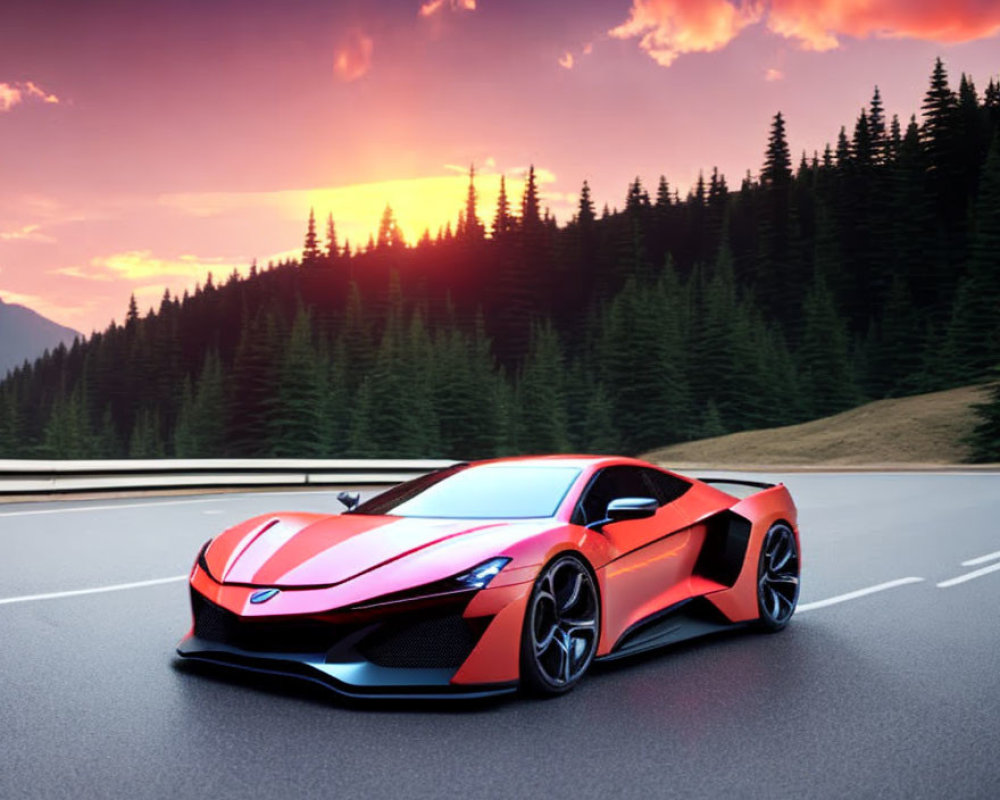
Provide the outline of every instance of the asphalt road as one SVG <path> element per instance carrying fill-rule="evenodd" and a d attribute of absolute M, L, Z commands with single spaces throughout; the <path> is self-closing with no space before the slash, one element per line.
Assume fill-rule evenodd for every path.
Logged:
<path fill-rule="evenodd" d="M 185 574 L 199 545 L 220 529 L 249 515 L 286 508 L 313 510 L 337 508 L 333 493 L 257 494 L 0 505 L 0 798 L 199 797 L 271 800 L 299 797 L 608 797 L 996 798 L 1000 788 L 1000 474 L 800 474 L 784 476 L 800 508 L 804 563 L 801 611 L 782 634 L 728 634 L 597 669 L 569 696 L 547 701 L 512 699 L 473 704 L 348 705 L 312 685 L 177 664 L 172 648 L 190 623 L 184 581 L 144 583 Z M 139 583 L 113 592 L 65 593 Z"/>

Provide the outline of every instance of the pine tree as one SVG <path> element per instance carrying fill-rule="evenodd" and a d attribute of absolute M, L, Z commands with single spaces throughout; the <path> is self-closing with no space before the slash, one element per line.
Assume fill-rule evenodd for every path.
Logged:
<path fill-rule="evenodd" d="M 194 458 L 198 456 L 198 449 L 193 428 L 196 417 L 194 406 L 194 398 L 190 378 L 186 376 L 182 385 L 180 406 L 173 432 L 173 455 L 177 458 L 183 459 Z"/>
<path fill-rule="evenodd" d="M 369 372 L 374 356 L 373 350 L 372 323 L 365 308 L 359 285 L 353 281 L 349 285 L 343 324 L 339 340 L 345 349 L 344 378 L 351 392 L 356 391 L 363 377 Z"/>
<path fill-rule="evenodd" d="M 497 206 L 494 218 L 492 230 L 492 238 L 498 239 L 510 231 L 513 226 L 513 221 L 511 217 L 509 201 L 507 196 L 505 182 L 505 177 L 501 174 Z"/>
<path fill-rule="evenodd" d="M 790 181 L 792 176 L 790 150 L 787 142 L 785 124 L 782 114 L 778 112 L 773 119 L 767 149 L 765 161 L 761 174 L 761 184 L 767 186 L 778 186 L 786 184 Z"/>
<path fill-rule="evenodd" d="M 987 123 L 987 127 L 993 137 L 1000 134 L 1000 80 L 991 78 L 984 93 L 983 102 L 983 107 L 986 114 Z"/>
<path fill-rule="evenodd" d="M 900 153 L 902 142 L 902 134 L 901 127 L 898 115 L 894 114 L 891 121 L 889 134 L 886 145 L 886 153 L 885 160 L 893 165 L 898 158 Z"/>
<path fill-rule="evenodd" d="M 583 228 L 592 225 L 595 220 L 595 213 L 589 185 L 586 179 L 584 180 L 581 189 L 578 206 L 577 220 L 579 225 Z"/>
<path fill-rule="evenodd" d="M 309 313 L 301 306 L 297 311 L 290 333 L 284 347 L 278 372 L 277 396 L 273 410 L 268 419 L 269 452 L 272 457 L 301 458 L 315 457 L 320 454 L 321 439 L 318 435 L 321 424 L 321 374 L 311 339 L 312 321 Z"/>
<path fill-rule="evenodd" d="M 407 395 L 405 404 L 412 429 L 410 449 L 407 454 L 416 457 L 441 456 L 441 442 L 439 421 L 435 406 L 435 388 L 433 380 L 435 353 L 433 342 L 425 324 L 422 311 L 418 308 L 412 312 L 409 325 L 404 334 L 402 345 L 403 365 L 402 376 L 407 388 Z"/>
<path fill-rule="evenodd" d="M 522 199 L 521 225 L 526 230 L 539 226 L 541 222 L 539 206 L 539 199 L 534 166 L 530 165 Z"/>
<path fill-rule="evenodd" d="M 41 452 L 48 458 L 63 459 L 86 459 L 98 457 L 97 444 L 90 422 L 85 389 L 80 383 L 68 394 L 61 389 L 54 401 L 44 431 Z"/>
<path fill-rule="evenodd" d="M 871 168 L 875 161 L 874 153 L 875 153 L 874 139 L 865 110 L 863 108 L 856 123 L 852 145 L 853 159 L 856 166 L 862 170 Z"/>
<path fill-rule="evenodd" d="M 563 352 L 557 334 L 549 322 L 535 327 L 532 334 L 531 348 L 523 366 L 518 385 L 519 429 L 519 446 L 522 451 L 535 453 L 552 453 L 565 452 L 568 448 Z"/>
<path fill-rule="evenodd" d="M 655 206 L 660 212 L 670 208 L 672 204 L 669 188 L 669 185 L 665 176 L 661 175 L 658 184 Z"/>
<path fill-rule="evenodd" d="M 670 289 L 670 279 L 662 279 L 652 288 L 631 276 L 608 310 L 598 346 L 603 384 L 614 388 L 615 415 L 626 452 L 636 453 L 686 438 L 692 426 L 690 395 L 683 358 L 683 339 L 680 327 L 681 312 L 678 297 Z"/>
<path fill-rule="evenodd" d="M 388 203 L 383 212 L 380 222 L 376 247 L 380 250 L 391 249 L 397 249 L 405 246 L 405 243 L 402 232 L 397 223 L 393 211 Z"/>
<path fill-rule="evenodd" d="M 853 161 L 853 157 L 849 140 L 846 134 L 846 129 L 841 127 L 838 137 L 836 151 L 836 167 L 842 172 L 850 168 Z"/>
<path fill-rule="evenodd" d="M 228 419 L 227 449 L 233 457 L 261 457 L 267 453 L 270 422 L 275 403 L 279 357 L 277 322 L 272 314 L 260 314 L 253 319 L 244 316 L 238 345 L 229 377 L 227 393 Z"/>
<path fill-rule="evenodd" d="M 882 316 L 876 353 L 872 359 L 872 378 L 869 382 L 873 396 L 900 396 L 917 389 L 910 381 L 920 368 L 920 330 L 911 298 L 904 280 L 898 275 L 893 279 Z"/>
<path fill-rule="evenodd" d="M 584 441 L 583 448 L 585 452 L 600 454 L 613 454 L 619 451 L 619 435 L 614 420 L 614 404 L 603 384 L 598 384 L 592 388 L 587 400 L 583 430 Z"/>
<path fill-rule="evenodd" d="M 351 414 L 350 392 L 347 371 L 347 353 L 343 337 L 337 337 L 333 343 L 332 350 L 328 353 L 325 348 L 320 350 L 319 359 L 322 366 L 321 382 L 322 392 L 320 428 L 317 433 L 322 457 L 340 457 L 347 453 Z"/>
<path fill-rule="evenodd" d="M 786 137 L 784 119 L 779 111 L 773 121 L 764 165 L 761 175 L 761 185 L 765 195 L 761 198 L 759 227 L 760 243 L 757 271 L 757 290 L 760 301 L 769 314 L 787 323 L 796 300 L 795 288 L 798 276 L 794 273 L 791 208 L 791 159 Z"/>
<path fill-rule="evenodd" d="M 326 243 L 326 250 L 325 254 L 328 261 L 332 262 L 337 259 L 340 253 L 339 249 L 334 221 L 332 213 L 330 213 L 327 220 Z"/>
<path fill-rule="evenodd" d="M 126 328 L 134 328 L 139 319 L 139 316 L 136 299 L 133 292 L 130 297 L 126 319 Z"/>
<path fill-rule="evenodd" d="M 155 411 L 147 408 L 142 410 L 137 414 L 129 441 L 128 454 L 131 459 L 156 459 L 165 457 L 159 414 Z"/>
<path fill-rule="evenodd" d="M 887 134 L 884 108 L 879 88 L 875 86 L 867 120 L 870 135 L 872 160 L 875 165 L 883 165 L 889 160 L 890 154 L 889 140 Z M 896 120 L 897 129 L 898 131 L 898 120 Z"/>
<path fill-rule="evenodd" d="M 1000 136 L 996 136 L 982 175 L 980 190 L 973 217 L 974 231 L 971 240 L 967 273 L 960 285 L 956 299 L 949 332 L 949 351 L 956 361 L 954 376 L 960 380 L 979 380 L 1000 363 Z"/>
<path fill-rule="evenodd" d="M 799 353 L 800 371 L 803 377 L 803 388 L 807 397 L 809 411 L 815 416 L 820 417 L 836 413 L 850 407 L 860 399 L 849 353 L 848 340 L 843 321 L 837 310 L 832 296 L 821 274 L 817 274 L 804 304 L 804 324 L 803 339 Z"/>
<path fill-rule="evenodd" d="M 957 104 L 957 98 L 949 86 L 947 71 L 941 58 L 937 58 L 930 80 L 930 84 L 922 105 L 924 120 L 922 131 L 922 137 L 929 154 L 931 167 L 939 170 L 945 167 L 951 158 L 953 145 L 952 136 Z"/>
<path fill-rule="evenodd" d="M 375 422 L 373 418 L 371 383 L 367 376 L 362 381 L 354 397 L 351 407 L 350 422 L 345 456 L 357 458 L 371 457 L 375 454 L 372 445 L 372 433 L 375 428 Z"/>
<path fill-rule="evenodd" d="M 307 231 L 305 238 L 301 262 L 304 267 L 313 266 L 317 263 L 320 255 L 317 240 L 314 211 L 312 207 L 310 210 Z"/>
<path fill-rule="evenodd" d="M 21 422 L 16 393 L 12 382 L 0 389 L 0 459 L 10 459 L 19 457 L 21 453 Z"/>
<path fill-rule="evenodd" d="M 479 241 L 483 238 L 484 228 L 477 215 L 477 203 L 475 186 L 474 182 L 475 174 L 474 166 L 470 166 L 469 177 L 469 183 L 463 220 L 464 224 L 460 225 L 459 232 L 460 237 L 473 242 Z"/>

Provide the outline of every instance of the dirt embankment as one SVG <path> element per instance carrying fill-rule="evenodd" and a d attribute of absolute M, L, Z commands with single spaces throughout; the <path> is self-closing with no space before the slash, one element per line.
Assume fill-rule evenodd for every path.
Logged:
<path fill-rule="evenodd" d="M 730 467 L 735 468 L 787 466 L 794 467 L 916 467 L 960 464 L 968 457 L 968 446 L 962 442 L 977 423 L 972 404 L 985 401 L 986 391 L 983 386 L 970 386 L 936 393 L 876 401 L 830 417 L 785 427 L 743 432 L 661 448 L 644 455 L 650 461 L 668 466 Z"/>

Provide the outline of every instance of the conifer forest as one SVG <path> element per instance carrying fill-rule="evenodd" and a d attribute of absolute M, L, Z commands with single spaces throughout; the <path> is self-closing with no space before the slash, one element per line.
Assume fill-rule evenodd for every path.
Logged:
<path fill-rule="evenodd" d="M 993 79 L 980 91 L 966 74 L 956 83 L 940 60 L 934 66 L 922 105 L 909 119 L 887 118 L 879 90 L 821 152 L 791 154 L 783 114 L 775 114 L 760 165 L 735 179 L 712 170 L 682 191 L 663 177 L 630 181 L 617 208 L 596 209 L 584 180 L 574 218 L 560 226 L 544 207 L 532 169 L 520 198 L 502 194 L 496 208 L 479 208 L 472 173 L 467 198 L 456 197 L 457 225 L 404 242 L 388 206 L 372 241 L 360 248 L 338 240 L 335 220 L 309 214 L 301 259 L 253 266 L 247 276 L 210 277 L 198 288 L 146 312 L 131 302 L 124 322 L 12 371 L 0 385 L 0 457 L 48 458 L 161 457 L 477 457 L 530 452 L 640 452 L 679 441 L 809 420 L 877 399 L 989 380 L 1000 361 L 1000 83 Z M 1000 393 L 981 413 L 976 456 L 1000 460 Z"/>

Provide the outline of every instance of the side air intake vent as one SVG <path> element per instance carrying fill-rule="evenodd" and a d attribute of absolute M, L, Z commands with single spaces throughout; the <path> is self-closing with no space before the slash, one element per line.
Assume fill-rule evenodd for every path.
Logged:
<path fill-rule="evenodd" d="M 694 570 L 695 574 L 730 587 L 734 585 L 742 569 L 748 546 L 751 529 L 750 521 L 730 511 L 725 511 L 710 518 L 705 522 L 707 529 L 706 538 Z"/>

